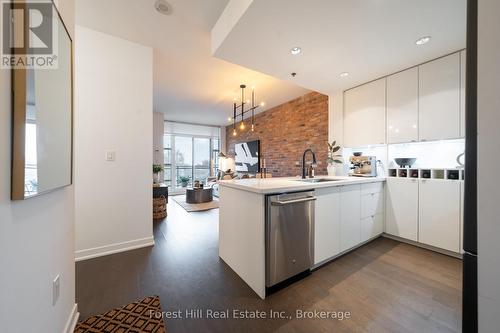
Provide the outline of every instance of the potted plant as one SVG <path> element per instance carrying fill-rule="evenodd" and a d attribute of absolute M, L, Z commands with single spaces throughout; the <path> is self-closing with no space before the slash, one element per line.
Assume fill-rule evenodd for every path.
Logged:
<path fill-rule="evenodd" d="M 159 184 L 160 182 L 160 175 L 161 173 L 164 169 L 162 165 L 158 164 L 153 164 L 153 180 L 154 184 Z"/>
<path fill-rule="evenodd" d="M 188 183 L 190 179 L 190 177 L 188 176 L 180 176 L 179 175 L 178 180 L 181 184 L 182 187 L 187 187 Z"/>
<path fill-rule="evenodd" d="M 328 175 L 333 176 L 335 176 L 336 172 L 336 167 L 339 165 L 343 165 L 343 162 L 342 155 L 338 154 L 341 148 L 339 145 L 336 145 L 336 140 L 331 143 L 327 142 L 328 146 L 328 156 L 327 160 L 328 168 Z"/>

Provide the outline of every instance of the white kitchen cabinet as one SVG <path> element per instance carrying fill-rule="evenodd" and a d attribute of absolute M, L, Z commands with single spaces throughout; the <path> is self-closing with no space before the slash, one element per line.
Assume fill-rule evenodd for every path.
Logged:
<path fill-rule="evenodd" d="M 417 179 L 399 178 L 388 178 L 386 182 L 387 193 L 386 204 L 386 210 L 385 233 L 415 241 L 417 241 L 418 223 L 419 195 L 419 185 Z"/>
<path fill-rule="evenodd" d="M 386 132 L 386 79 L 383 78 L 346 91 L 344 93 L 344 146 L 349 147 L 358 147 L 366 145 L 385 144 Z"/>
<path fill-rule="evenodd" d="M 459 252 L 460 234 L 460 181 L 455 181 L 421 179 L 419 187 L 419 227 L 418 242 L 455 252 Z"/>
<path fill-rule="evenodd" d="M 340 213 L 341 209 L 340 196 L 340 187 L 318 188 L 315 193 L 317 199 L 315 207 L 315 227 L 314 231 L 315 235 L 314 260 L 315 265 L 334 256 L 340 252 Z"/>
<path fill-rule="evenodd" d="M 466 76 L 466 51 L 464 50 L 460 52 L 460 137 L 465 137 L 465 104 L 466 100 L 465 96 Z"/>
<path fill-rule="evenodd" d="M 424 141 L 456 138 L 460 138 L 460 53 L 455 53 L 419 66 L 419 140 Z"/>
<path fill-rule="evenodd" d="M 383 233 L 384 229 L 384 212 L 385 208 L 384 191 L 383 183 L 361 184 L 361 242 L 364 242 Z"/>
<path fill-rule="evenodd" d="M 418 141 L 418 87 L 418 68 L 416 67 L 395 74 L 387 77 L 387 139 L 388 143 L 396 143 L 413 142 Z"/>
<path fill-rule="evenodd" d="M 376 214 L 382 214 L 384 211 L 384 192 L 379 192 L 377 193 L 372 193 L 361 196 L 361 218 L 371 217 Z"/>
<path fill-rule="evenodd" d="M 340 202 L 341 206 L 340 213 L 340 250 L 341 252 L 349 249 L 357 245 L 361 242 L 361 189 L 360 185 L 349 185 L 347 186 L 342 186 L 340 190 Z"/>
<path fill-rule="evenodd" d="M 361 240 L 362 242 L 366 241 L 383 233 L 384 229 L 384 214 L 375 214 L 375 215 L 364 218 L 361 221 Z"/>

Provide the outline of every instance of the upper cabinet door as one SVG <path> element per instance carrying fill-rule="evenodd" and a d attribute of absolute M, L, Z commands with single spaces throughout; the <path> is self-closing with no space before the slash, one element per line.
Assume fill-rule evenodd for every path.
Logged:
<path fill-rule="evenodd" d="M 456 53 L 419 66 L 419 132 L 420 140 L 435 140 L 455 138 L 460 138 L 460 54 Z"/>
<path fill-rule="evenodd" d="M 387 77 L 387 135 L 388 143 L 394 143 L 413 142 L 418 141 L 418 69 L 415 67 Z"/>
<path fill-rule="evenodd" d="M 466 51 L 464 50 L 460 52 L 460 137 L 465 137 L 465 104 L 466 98 L 465 100 L 466 72 Z"/>
<path fill-rule="evenodd" d="M 383 78 L 349 90 L 344 93 L 344 145 L 347 147 L 357 147 L 366 145 L 381 144 L 385 144 L 386 130 L 386 79 Z"/>

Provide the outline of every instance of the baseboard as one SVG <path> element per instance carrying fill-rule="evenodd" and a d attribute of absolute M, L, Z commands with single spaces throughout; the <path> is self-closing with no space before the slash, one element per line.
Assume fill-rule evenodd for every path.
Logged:
<path fill-rule="evenodd" d="M 119 243 L 112 244 L 93 248 L 83 250 L 79 250 L 75 252 L 75 261 L 81 261 L 108 255 L 127 251 L 141 248 L 145 247 L 154 246 L 154 236 L 145 238 Z"/>
<path fill-rule="evenodd" d="M 391 235 L 385 233 L 381 236 L 391 239 L 395 240 L 412 245 L 418 247 L 419 247 L 436 252 L 442 254 L 454 257 L 459 259 L 463 258 L 462 254 L 443 249 L 428 245 L 414 241 L 403 238 L 397 236 Z"/>
<path fill-rule="evenodd" d="M 67 322 L 63 331 L 63 333 L 73 333 L 75 328 L 78 321 L 79 315 L 77 304 L 75 303 L 69 316 Z"/>

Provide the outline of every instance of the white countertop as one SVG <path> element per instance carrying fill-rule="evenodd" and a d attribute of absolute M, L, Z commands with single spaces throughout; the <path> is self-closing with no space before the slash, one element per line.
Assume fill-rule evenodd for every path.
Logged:
<path fill-rule="evenodd" d="M 313 183 L 304 182 L 298 177 L 284 177 L 261 179 L 252 178 L 250 179 L 224 180 L 219 181 L 219 185 L 251 192 L 263 194 L 279 193 L 329 187 L 336 186 L 381 182 L 385 181 L 385 177 L 345 177 L 316 176 L 317 179 L 336 179 L 336 181 L 332 181 Z"/>

